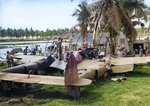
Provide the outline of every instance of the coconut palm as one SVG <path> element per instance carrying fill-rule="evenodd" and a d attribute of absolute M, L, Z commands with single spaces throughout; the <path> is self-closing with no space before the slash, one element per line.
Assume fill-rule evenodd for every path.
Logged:
<path fill-rule="evenodd" d="M 110 33 L 111 42 L 112 46 L 112 51 L 114 55 L 116 46 L 115 48 L 116 43 L 115 40 L 117 35 L 119 31 L 121 31 L 125 34 L 128 39 L 129 37 L 129 42 L 132 43 L 135 39 L 137 35 L 137 33 L 133 25 L 132 24 L 130 17 L 133 13 L 134 12 L 135 14 L 135 10 L 137 11 L 141 11 L 142 13 L 142 8 L 139 8 L 137 0 L 100 0 L 102 1 L 95 2 L 87 6 L 87 10 L 92 14 L 94 14 L 93 22 L 94 26 L 93 31 L 93 44 L 94 46 L 98 46 L 100 38 L 103 36 L 99 34 L 106 26 L 109 28 L 107 28 Z"/>
<path fill-rule="evenodd" d="M 77 16 L 77 20 L 79 21 L 79 24 L 78 24 L 80 28 L 82 39 L 83 37 L 83 41 L 84 43 L 87 39 L 87 35 L 86 37 L 87 34 L 87 30 L 88 22 L 89 13 L 86 8 L 87 4 L 87 2 L 85 1 L 83 1 L 78 5 L 79 9 L 76 9 L 72 15 L 73 16 Z"/>
<path fill-rule="evenodd" d="M 147 15 L 145 10 L 148 8 L 147 5 L 144 4 L 144 0 L 131 0 L 133 1 L 128 2 L 130 1 L 126 1 L 122 3 L 122 7 L 125 9 L 123 10 L 130 11 L 125 13 L 128 14 L 129 13 L 128 17 L 131 19 L 139 19 L 136 21 L 132 21 L 132 23 L 134 26 L 139 25 L 141 25 L 142 28 L 144 23 L 143 23 L 139 20 L 144 20 L 145 22 L 149 21 L 147 19 Z"/>

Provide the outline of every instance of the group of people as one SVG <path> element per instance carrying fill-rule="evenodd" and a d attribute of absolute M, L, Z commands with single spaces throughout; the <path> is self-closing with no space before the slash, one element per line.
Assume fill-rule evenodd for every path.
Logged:
<path fill-rule="evenodd" d="M 139 51 L 138 49 L 139 53 L 139 57 L 143 57 L 143 54 L 145 54 L 145 56 L 149 56 L 149 50 L 147 46 L 145 50 L 144 51 L 141 45 L 139 47 Z M 127 54 L 127 49 L 126 51 L 125 47 L 118 49 L 117 53 L 118 57 L 125 57 Z M 132 55 L 134 58 L 136 54 L 136 50 L 135 49 L 132 53 Z"/>
<path fill-rule="evenodd" d="M 69 50 L 69 46 L 67 42 L 68 41 L 64 41 L 63 46 L 62 43 L 63 39 L 59 38 L 53 42 L 54 48 L 50 55 L 54 54 L 55 51 L 56 53 L 55 52 L 55 57 L 56 57 L 60 60 L 62 60 L 63 57 L 64 61 L 67 61 L 67 55 Z"/>
<path fill-rule="evenodd" d="M 24 50 L 24 55 L 27 55 L 28 51 L 30 51 L 32 55 L 36 55 L 37 50 L 40 56 L 42 52 L 42 47 L 41 49 L 40 45 L 36 45 L 35 48 L 33 44 L 32 43 L 31 50 L 28 49 L 28 46 L 26 46 L 26 48 Z"/>
<path fill-rule="evenodd" d="M 8 67 L 13 67 L 15 65 L 14 61 L 14 57 L 15 57 L 13 52 L 8 53 L 10 52 L 8 50 L 7 52 L 7 57 L 6 55 L 7 63 L 7 67 L 10 68 Z"/>
<path fill-rule="evenodd" d="M 118 57 L 125 57 L 127 55 L 127 51 L 125 47 L 122 47 L 122 49 L 119 45 L 118 47 L 117 54 Z"/>
<path fill-rule="evenodd" d="M 64 41 L 63 43 L 63 39 L 59 38 L 53 42 L 53 46 L 54 46 L 53 50 L 50 55 L 53 55 L 55 52 L 55 55 L 54 56 L 60 60 L 62 60 L 62 57 L 63 59 L 66 63 L 69 53 L 70 49 L 69 51 L 69 43 L 68 45 L 67 41 Z M 74 52 L 73 53 L 75 57 L 77 62 L 79 62 L 86 58 L 93 59 L 98 58 L 98 51 L 95 49 L 91 50 L 89 54 L 90 55 L 88 55 L 84 53 L 84 49 L 80 48 L 78 48 L 78 50 Z"/>
<path fill-rule="evenodd" d="M 139 52 L 139 56 L 142 57 L 143 55 L 143 51 L 144 53 L 142 46 L 140 44 L 139 49 L 140 49 Z M 146 47 L 145 52 L 145 56 L 149 56 L 149 52 L 148 47 Z"/>

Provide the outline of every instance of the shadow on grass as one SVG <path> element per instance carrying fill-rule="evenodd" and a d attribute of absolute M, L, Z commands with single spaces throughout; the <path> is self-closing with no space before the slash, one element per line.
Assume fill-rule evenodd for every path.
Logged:
<path fill-rule="evenodd" d="M 94 91 L 94 87 L 95 88 L 99 87 L 104 84 L 99 85 L 98 83 L 100 80 L 96 81 L 94 81 L 94 83 L 90 85 L 84 87 L 80 87 L 80 93 L 81 93 L 79 98 L 74 98 L 70 95 L 69 94 L 66 89 L 65 87 L 59 86 L 51 86 L 50 84 L 49 88 L 47 85 L 42 85 L 36 84 L 34 88 L 32 87 L 27 88 L 29 89 L 24 90 L 20 90 L 15 88 L 5 91 L 4 92 L 0 94 L 1 97 L 9 97 L 10 99 L 15 97 L 16 98 L 28 98 L 36 100 L 38 99 L 39 100 L 53 100 L 57 99 L 68 100 L 73 102 L 78 105 L 78 104 L 82 105 L 82 104 L 86 105 L 87 100 L 89 105 L 97 101 L 97 97 L 101 97 L 103 95 L 101 94 L 100 94 Z"/>

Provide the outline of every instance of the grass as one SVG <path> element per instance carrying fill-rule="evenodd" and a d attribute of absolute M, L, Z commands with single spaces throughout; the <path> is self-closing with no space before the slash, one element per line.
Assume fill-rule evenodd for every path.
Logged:
<path fill-rule="evenodd" d="M 81 97 L 79 98 L 74 98 L 69 95 L 65 87 L 60 86 L 48 85 L 33 84 L 28 87 L 26 91 L 29 91 L 27 92 L 16 89 L 4 91 L 4 92 L 0 94 L 0 105 L 3 106 L 11 106 L 9 105 L 16 106 L 25 106 L 23 105 L 29 106 L 33 105 L 38 106 L 36 105 L 49 106 L 59 106 L 57 105 L 63 106 L 67 105 L 67 106 L 71 105 L 86 106 L 84 105 L 91 106 L 138 106 L 149 106 L 150 102 L 150 73 L 150 67 L 148 64 L 144 64 L 144 66 L 142 67 L 136 67 L 132 72 L 121 74 L 126 77 L 127 77 L 127 80 L 123 80 L 122 82 L 114 82 L 109 79 L 111 78 L 101 78 L 97 80 L 93 80 L 92 84 L 80 88 L 81 93 Z M 0 66 L 0 70 L 6 68 L 6 63 L 4 66 Z M 60 71 L 57 75 L 61 75 Z M 29 92 L 30 90 L 34 90 L 33 92 Z"/>

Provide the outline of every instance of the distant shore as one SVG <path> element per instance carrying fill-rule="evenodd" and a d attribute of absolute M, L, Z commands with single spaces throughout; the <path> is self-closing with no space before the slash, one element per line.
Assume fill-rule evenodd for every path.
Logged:
<path fill-rule="evenodd" d="M 0 42 L 14 42 L 27 41 L 39 41 L 46 40 L 47 41 L 49 39 L 0 39 Z"/>

